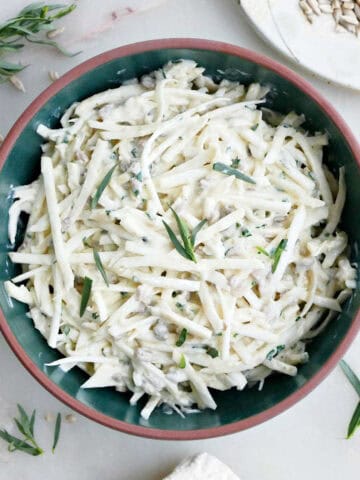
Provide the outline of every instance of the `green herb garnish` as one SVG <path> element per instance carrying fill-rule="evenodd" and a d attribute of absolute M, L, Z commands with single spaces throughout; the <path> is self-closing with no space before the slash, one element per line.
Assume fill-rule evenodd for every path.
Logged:
<path fill-rule="evenodd" d="M 344 360 L 340 360 L 340 366 L 346 376 L 360 398 L 360 379 L 351 368 Z M 347 435 L 347 439 L 350 439 L 355 433 L 356 429 L 360 427 L 360 401 L 359 401 L 348 426 Z"/>
<path fill-rule="evenodd" d="M 14 418 L 14 421 L 19 431 L 24 437 L 24 439 L 20 439 L 10 434 L 4 429 L 0 431 L 0 436 L 4 441 L 8 442 L 8 450 L 11 452 L 18 450 L 22 451 L 30 455 L 37 456 L 42 454 L 43 450 L 39 446 L 35 440 L 34 435 L 34 425 L 35 421 L 36 411 L 34 410 L 30 418 L 22 406 L 18 404 L 19 418 Z"/>
<path fill-rule="evenodd" d="M 117 165 L 114 165 L 108 172 L 104 177 L 97 189 L 95 194 L 91 201 L 90 207 L 93 209 L 95 208 L 101 196 L 111 179 L 113 173 Z"/>
<path fill-rule="evenodd" d="M 237 157 L 233 159 L 232 159 L 231 163 L 231 167 L 234 168 L 238 168 L 240 163 L 240 159 Z"/>
<path fill-rule="evenodd" d="M 256 182 L 250 177 L 236 169 L 232 168 L 225 164 L 220 162 L 217 162 L 213 164 L 213 170 L 228 175 L 232 175 L 236 177 L 236 178 L 252 184 L 256 184 Z"/>
<path fill-rule="evenodd" d="M 271 256 L 264 248 L 257 246 L 256 248 L 258 252 L 259 253 L 264 254 L 264 255 L 269 257 Z"/>
<path fill-rule="evenodd" d="M 80 52 L 72 54 L 65 50 L 56 42 L 38 34 L 51 31 L 55 29 L 54 21 L 70 13 L 76 8 L 75 4 L 67 6 L 58 4 L 48 5 L 41 3 L 33 3 L 28 6 L 19 12 L 18 16 L 12 18 L 0 25 L 0 57 L 19 51 L 25 46 L 20 40 L 25 40 L 29 42 L 46 45 L 54 47 L 63 54 L 69 56 L 73 56 Z M 10 77 L 24 69 L 24 65 L 8 62 L 4 60 L 0 60 L 0 83 L 7 81 Z"/>
<path fill-rule="evenodd" d="M 241 232 L 241 235 L 244 237 L 248 237 L 252 236 L 251 232 L 246 228 L 243 228 Z"/>
<path fill-rule="evenodd" d="M 279 244 L 274 251 L 271 256 L 273 258 L 272 273 L 274 273 L 275 272 L 283 252 L 286 248 L 287 244 L 287 240 L 286 239 L 282 239 Z"/>
<path fill-rule="evenodd" d="M 274 358 L 282 351 L 285 349 L 285 345 L 278 345 L 276 348 L 269 351 L 266 357 L 266 359 L 270 361 Z"/>
<path fill-rule="evenodd" d="M 61 415 L 59 412 L 57 415 L 55 426 L 53 444 L 52 449 L 52 453 L 54 453 L 58 442 L 61 428 Z"/>
<path fill-rule="evenodd" d="M 206 353 L 213 358 L 215 358 L 219 356 L 219 353 L 217 349 L 213 347 L 209 346 L 207 346 L 206 349 Z"/>
<path fill-rule="evenodd" d="M 83 286 L 81 299 L 80 308 L 80 318 L 84 315 L 87 305 L 89 301 L 92 285 L 92 281 L 89 277 L 85 277 L 83 282 Z"/>
<path fill-rule="evenodd" d="M 177 348 L 178 347 L 181 347 L 184 343 L 186 341 L 187 335 L 188 333 L 186 328 L 183 328 L 180 333 L 179 337 L 176 343 Z"/>
<path fill-rule="evenodd" d="M 100 273 L 103 279 L 107 286 L 108 287 L 109 287 L 109 283 L 106 272 L 101 261 L 100 255 L 99 254 L 95 248 L 93 250 L 93 254 L 96 266 Z"/>
<path fill-rule="evenodd" d="M 183 243 L 179 241 L 174 232 L 167 223 L 163 219 L 163 223 L 171 241 L 178 252 L 185 258 L 195 262 L 196 264 L 196 259 L 194 250 L 196 238 L 197 234 L 207 221 L 206 219 L 201 221 L 192 231 L 191 233 L 185 221 L 180 218 L 177 214 L 174 209 L 170 207 L 171 210 L 175 218 L 180 235 Z"/>
<path fill-rule="evenodd" d="M 180 358 L 179 364 L 179 368 L 184 369 L 186 366 L 186 360 L 184 355 L 182 354 Z"/>

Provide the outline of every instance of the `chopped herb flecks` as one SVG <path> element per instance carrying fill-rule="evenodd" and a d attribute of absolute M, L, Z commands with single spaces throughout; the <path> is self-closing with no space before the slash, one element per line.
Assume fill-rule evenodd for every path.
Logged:
<path fill-rule="evenodd" d="M 186 366 L 186 360 L 184 355 L 182 354 L 180 358 L 179 364 L 179 368 L 184 369 Z"/>
<path fill-rule="evenodd" d="M 270 361 L 278 355 L 281 351 L 285 349 L 285 345 L 278 345 L 275 349 L 269 350 L 271 351 L 267 354 L 266 359 Z"/>
<path fill-rule="evenodd" d="M 179 337 L 176 343 L 177 348 L 178 347 L 181 347 L 185 342 L 187 337 L 187 333 L 188 333 L 186 328 L 183 328 L 180 333 Z"/>

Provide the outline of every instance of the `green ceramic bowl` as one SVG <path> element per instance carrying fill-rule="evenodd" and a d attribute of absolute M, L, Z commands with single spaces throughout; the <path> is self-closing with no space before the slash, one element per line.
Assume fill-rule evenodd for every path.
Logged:
<path fill-rule="evenodd" d="M 71 104 L 102 90 L 117 86 L 126 80 L 156 69 L 170 60 L 189 57 L 206 68 L 206 72 L 218 80 L 225 78 L 243 83 L 260 82 L 271 87 L 266 106 L 282 112 L 296 111 L 306 115 L 309 131 L 327 131 L 331 142 L 326 150 L 326 163 L 336 171 L 340 165 L 345 165 L 348 191 L 342 226 L 349 236 L 353 261 L 360 261 L 357 245 L 360 239 L 360 224 L 354 220 L 360 204 L 359 146 L 339 115 L 310 85 L 288 69 L 267 58 L 231 45 L 216 42 L 190 39 L 173 39 L 146 42 L 123 47 L 107 52 L 87 61 L 74 69 L 53 84 L 33 102 L 12 128 L 0 151 L 0 164 L 2 168 L 0 179 L 0 303 L 3 314 L 0 319 L 1 330 L 13 350 L 23 364 L 37 380 L 55 396 L 82 414 L 105 425 L 122 431 L 147 437 L 167 439 L 191 439 L 212 437 L 239 431 L 269 419 L 292 405 L 306 395 L 327 375 L 340 359 L 355 336 L 360 326 L 360 316 L 355 314 L 359 307 L 359 291 L 347 302 L 341 315 L 328 326 L 326 330 L 309 345 L 310 361 L 299 368 L 299 374 L 294 378 L 282 375 L 274 376 L 267 382 L 260 393 L 256 388 L 243 391 L 213 392 L 218 406 L 216 411 L 207 410 L 182 419 L 177 415 L 167 415 L 159 408 L 147 422 L 140 417 L 141 406 L 129 406 L 127 394 L 120 394 L 109 388 L 84 390 L 80 388 L 87 375 L 76 368 L 65 374 L 58 368 L 47 368 L 44 364 L 60 357 L 58 352 L 51 349 L 27 317 L 24 305 L 10 299 L 4 289 L 3 282 L 13 276 L 18 269 L 8 260 L 7 254 L 10 249 L 7 236 L 8 209 L 11 203 L 10 189 L 14 185 L 26 184 L 38 176 L 41 139 L 35 132 L 39 122 L 55 128 L 63 111 Z"/>

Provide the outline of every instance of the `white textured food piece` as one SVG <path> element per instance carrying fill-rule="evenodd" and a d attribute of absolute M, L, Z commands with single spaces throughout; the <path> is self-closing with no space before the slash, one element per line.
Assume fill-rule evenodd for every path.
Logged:
<path fill-rule="evenodd" d="M 291 111 L 285 116 L 261 108 L 268 89 L 256 83 L 246 87 L 226 79 L 216 85 L 193 60 L 180 60 L 138 79 L 71 105 L 60 119 L 60 128 L 54 129 L 39 124 L 37 131 L 47 142 L 42 145 L 41 176 L 29 185 L 14 187 L 8 229 L 10 242 L 15 242 L 20 214 L 31 213 L 22 245 L 8 255 L 13 263 L 22 264 L 23 271 L 4 284 L 9 296 L 28 305 L 36 329 L 65 356 L 47 366 L 59 367 L 65 372 L 78 365 L 91 375 L 82 388 L 115 387 L 119 392 L 132 391 L 131 405 L 144 397 L 141 414 L 145 422 L 156 407 L 181 416 L 200 408 L 216 409 L 214 390 L 241 389 L 258 380 L 261 386 L 272 371 L 296 376 L 297 366 L 308 359 L 305 340 L 322 331 L 356 286 L 356 271 L 348 258 L 348 237 L 338 228 L 346 194 L 344 166 L 338 175 L 323 167 L 323 150 L 328 136 L 318 131 L 314 136 L 299 128 L 306 118 Z M 199 457 L 193 466 L 206 464 L 206 459 Z"/>
<path fill-rule="evenodd" d="M 184 460 L 170 475 L 166 476 L 163 480 L 240 480 L 238 476 L 233 473 L 230 468 L 215 457 L 206 453 L 202 453 Z"/>

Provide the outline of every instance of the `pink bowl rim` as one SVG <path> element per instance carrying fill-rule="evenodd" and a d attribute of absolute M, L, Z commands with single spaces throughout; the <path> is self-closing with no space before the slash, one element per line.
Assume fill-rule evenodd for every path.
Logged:
<path fill-rule="evenodd" d="M 2 168 L 17 139 L 25 127 L 32 118 L 45 103 L 65 86 L 87 72 L 114 59 L 155 50 L 166 49 L 189 49 L 214 51 L 236 56 L 260 65 L 272 71 L 289 81 L 301 90 L 316 103 L 322 109 L 338 128 L 346 140 L 360 168 L 360 148 L 352 132 L 340 115 L 320 93 L 305 80 L 290 69 L 267 57 L 235 45 L 217 41 L 191 38 L 169 38 L 140 42 L 119 47 L 105 52 L 87 60 L 72 69 L 40 94 L 21 115 L 9 132 L 0 149 L 0 170 Z M 58 399 L 79 413 L 103 425 L 122 432 L 148 438 L 163 440 L 189 440 L 206 439 L 236 433 L 257 425 L 284 412 L 311 392 L 333 369 L 343 356 L 360 329 L 360 309 L 357 313 L 348 331 L 342 341 L 327 361 L 313 377 L 295 392 L 274 406 L 250 417 L 236 422 L 218 427 L 183 431 L 179 430 L 164 430 L 133 425 L 101 413 L 85 405 L 65 392 L 47 377 L 28 356 L 25 350 L 21 347 L 6 321 L 2 311 L 0 309 L 0 329 L 7 342 L 22 364 L 35 379 L 47 390 Z"/>

